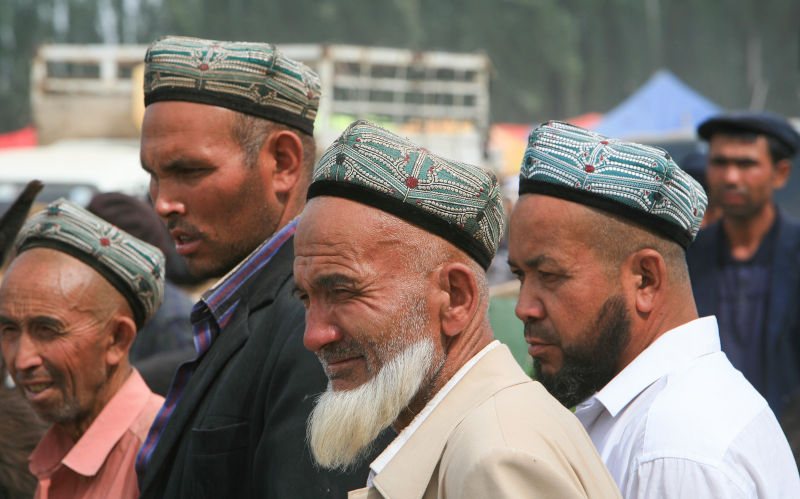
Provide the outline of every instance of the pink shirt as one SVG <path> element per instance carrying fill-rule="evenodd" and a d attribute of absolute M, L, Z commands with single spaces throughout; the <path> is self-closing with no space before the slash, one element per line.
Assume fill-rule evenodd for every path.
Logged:
<path fill-rule="evenodd" d="M 164 400 L 161 396 L 152 393 L 136 369 L 132 373 L 79 440 L 75 442 L 56 426 L 51 427 L 39 443 L 30 457 L 29 469 L 38 479 L 36 499 L 87 498 L 137 498 L 139 493 L 136 473 L 134 466 L 137 453 Z"/>

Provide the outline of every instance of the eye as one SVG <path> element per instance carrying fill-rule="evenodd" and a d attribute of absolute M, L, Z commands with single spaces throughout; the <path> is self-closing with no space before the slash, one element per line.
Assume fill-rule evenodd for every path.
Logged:
<path fill-rule="evenodd" d="M 540 280 L 545 283 L 555 283 L 561 278 L 560 274 L 539 270 L 538 273 Z"/>
<path fill-rule="evenodd" d="M 298 288 L 296 288 L 292 291 L 292 295 L 296 298 L 302 302 L 305 308 L 308 308 L 309 302 L 309 300 L 308 293 Z"/>
<path fill-rule="evenodd" d="M 335 298 L 340 299 L 344 299 L 348 298 L 353 295 L 353 291 L 348 288 L 334 288 L 329 291 Z"/>
<path fill-rule="evenodd" d="M 16 337 L 19 333 L 19 328 L 12 324 L 5 324 L 0 326 L 0 337 L 5 340 L 9 340 Z"/>

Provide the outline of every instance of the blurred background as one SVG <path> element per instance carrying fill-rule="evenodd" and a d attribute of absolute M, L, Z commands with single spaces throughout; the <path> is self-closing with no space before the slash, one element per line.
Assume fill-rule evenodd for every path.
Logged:
<path fill-rule="evenodd" d="M 663 146 L 680 162 L 695 152 L 694 173 L 702 180 L 704 147 L 695 136 L 696 124 L 720 110 L 772 110 L 800 124 L 800 3 L 795 0 L 504 0 L 280 0 L 0 0 L 0 213 L 32 177 L 46 182 L 39 203 L 65 196 L 85 204 L 98 192 L 119 191 L 145 199 L 148 179 L 138 164 L 138 128 L 142 114 L 141 65 L 147 44 L 161 35 L 173 34 L 230 40 L 267 41 L 317 69 L 323 81 L 323 95 L 315 134 L 322 150 L 356 117 L 370 119 L 420 142 L 437 153 L 494 169 L 505 182 L 509 206 L 515 200 L 515 180 L 529 130 L 544 120 L 561 119 L 614 136 Z M 513 317 L 514 285 L 502 285 L 509 277 L 502 251 L 491 274 L 495 289 L 496 330 L 521 342 L 520 326 Z M 791 217 L 800 218 L 800 175 L 795 174 L 778 196 L 780 207 Z M 521 363 L 529 359 L 522 346 Z"/>

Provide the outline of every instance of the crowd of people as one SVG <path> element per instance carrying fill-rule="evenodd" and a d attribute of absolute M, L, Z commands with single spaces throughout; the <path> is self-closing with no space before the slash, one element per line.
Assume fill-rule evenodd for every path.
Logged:
<path fill-rule="evenodd" d="M 140 162 L 150 176 L 151 205 L 117 194 L 100 194 L 86 208 L 60 198 L 29 218 L 16 236 L 11 261 L 0 285 L 0 349 L 15 391 L 0 387 L 0 498 L 257 497 L 293 498 L 676 497 L 800 497 L 800 473 L 780 421 L 800 386 L 800 227 L 779 212 L 771 195 L 786 183 L 800 137 L 784 118 L 767 113 L 729 113 L 701 123 L 697 134 L 708 142 L 706 190 L 660 148 L 623 141 L 558 121 L 545 122 L 531 131 L 519 174 L 518 200 L 509 213 L 498 177 L 486 169 L 449 159 L 369 122 L 358 119 L 318 156 L 312 132 L 320 97 L 319 76 L 269 44 L 168 36 L 155 41 L 146 53 Z M 516 309 L 535 369 L 531 380 L 491 330 L 487 268 L 505 264 L 521 283 Z M 176 252 L 194 279 L 214 282 L 194 304 L 182 294 L 170 273 Z M 495 261 L 501 243 L 508 262 Z M 705 216 L 710 204 L 716 212 L 713 223 Z"/>

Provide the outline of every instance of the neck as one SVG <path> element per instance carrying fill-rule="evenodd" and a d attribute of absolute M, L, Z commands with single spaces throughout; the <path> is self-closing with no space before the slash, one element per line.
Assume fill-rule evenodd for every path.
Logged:
<path fill-rule="evenodd" d="M 445 337 L 445 354 L 442 363 L 434 366 L 429 383 L 421 389 L 408 406 L 398 417 L 392 426 L 398 432 L 402 431 L 424 408 L 430 401 L 456 373 L 459 369 L 493 340 L 493 333 L 489 325 L 485 324 L 471 331 L 464 331 L 453 337 Z"/>
<path fill-rule="evenodd" d="M 684 290 L 677 296 L 672 297 L 669 302 L 662 303 L 651 312 L 644 316 L 640 315 L 631 318 L 631 336 L 629 344 L 620 357 L 617 366 L 617 375 L 622 370 L 660 337 L 667 332 L 675 328 L 692 321 L 699 317 L 692 293 L 690 288 Z"/>
<path fill-rule="evenodd" d="M 76 420 L 65 423 L 56 423 L 73 441 L 77 442 L 89 428 L 105 406 L 123 385 L 132 372 L 130 364 L 112 367 L 107 382 L 97 390 L 92 406 L 85 415 L 79 416 Z"/>
<path fill-rule="evenodd" d="M 756 252 L 762 241 L 774 222 L 777 215 L 773 204 L 769 203 L 754 216 L 747 218 L 723 217 L 722 226 L 728 239 L 730 252 L 734 259 L 739 260 L 746 260 L 752 257 Z"/>

